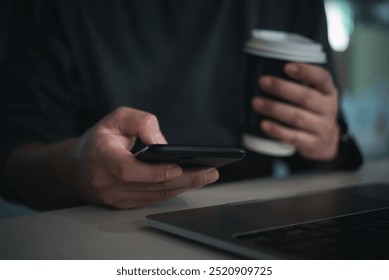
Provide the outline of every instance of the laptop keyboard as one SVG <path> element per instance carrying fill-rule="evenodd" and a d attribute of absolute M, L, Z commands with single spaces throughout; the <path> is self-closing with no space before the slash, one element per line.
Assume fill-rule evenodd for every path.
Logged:
<path fill-rule="evenodd" d="M 254 233 L 237 235 L 236 238 L 253 246 L 267 247 L 290 254 L 303 259 L 389 259 L 389 209 L 383 209 L 374 211 L 336 218 L 289 226 L 268 231 L 263 231 Z"/>

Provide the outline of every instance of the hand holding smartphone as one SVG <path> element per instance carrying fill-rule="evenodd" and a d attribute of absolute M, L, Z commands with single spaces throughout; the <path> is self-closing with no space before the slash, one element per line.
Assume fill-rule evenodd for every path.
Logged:
<path fill-rule="evenodd" d="M 160 144 L 147 146 L 143 149 L 135 154 L 136 157 L 142 161 L 155 163 L 168 162 L 175 163 L 184 167 L 220 167 L 241 160 L 245 157 L 245 151 L 239 148 L 231 147 L 205 146 L 168 145 Z"/>

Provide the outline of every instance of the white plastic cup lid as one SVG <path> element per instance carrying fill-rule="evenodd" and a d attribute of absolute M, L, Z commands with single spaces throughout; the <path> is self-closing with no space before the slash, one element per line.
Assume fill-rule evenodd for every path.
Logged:
<path fill-rule="evenodd" d="M 251 32 L 251 38 L 246 42 L 245 49 L 246 52 L 254 55 L 277 59 L 281 59 L 289 61 L 293 61 L 315 63 L 326 63 L 326 55 L 322 48 L 321 44 L 301 35 L 278 31 L 264 30 L 256 29 Z"/>
<path fill-rule="evenodd" d="M 242 141 L 244 146 L 248 149 L 257 153 L 274 156 L 291 156 L 296 152 L 296 148 L 290 144 L 285 143 L 278 141 L 270 139 L 266 139 L 248 134 L 244 134 Z"/>

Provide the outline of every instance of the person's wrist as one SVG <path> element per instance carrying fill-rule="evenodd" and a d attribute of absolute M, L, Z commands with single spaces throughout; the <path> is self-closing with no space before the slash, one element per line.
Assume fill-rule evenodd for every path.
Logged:
<path fill-rule="evenodd" d="M 333 157 L 327 160 L 323 161 L 318 161 L 316 166 L 320 169 L 335 169 L 339 167 L 342 168 L 342 166 L 346 164 L 344 162 L 348 156 L 350 147 L 350 145 L 355 145 L 352 138 L 348 133 L 346 125 L 341 121 L 337 121 L 337 134 L 335 144 L 336 142 L 336 151 Z"/>
<path fill-rule="evenodd" d="M 77 156 L 77 138 L 72 138 L 59 143 L 49 145 L 45 151 L 45 157 L 44 162 L 46 166 L 47 170 L 49 170 L 53 177 L 53 182 L 58 182 L 57 189 L 58 195 L 59 195 L 66 200 L 72 202 L 76 202 L 81 199 L 78 187 L 80 183 L 80 176 L 81 172 L 80 163 L 81 162 Z"/>

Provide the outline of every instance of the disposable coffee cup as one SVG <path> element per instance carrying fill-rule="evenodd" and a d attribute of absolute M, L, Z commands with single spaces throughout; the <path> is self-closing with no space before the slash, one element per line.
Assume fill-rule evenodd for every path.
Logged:
<path fill-rule="evenodd" d="M 271 138 L 260 130 L 260 121 L 270 118 L 258 114 L 253 111 L 251 104 L 253 98 L 257 95 L 286 103 L 288 102 L 265 92 L 259 88 L 258 81 L 259 77 L 263 75 L 273 75 L 288 80 L 293 80 L 284 73 L 284 67 L 287 62 L 299 62 L 317 64 L 322 64 L 326 63 L 326 55 L 323 51 L 321 44 L 298 34 L 266 30 L 252 30 L 251 37 L 245 44 L 246 62 L 246 69 L 245 92 L 246 96 L 245 109 L 245 129 L 242 140 L 243 144 L 247 149 L 258 153 L 275 156 L 290 156 L 294 154 L 296 150 L 294 146 Z"/>

